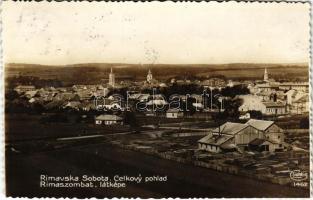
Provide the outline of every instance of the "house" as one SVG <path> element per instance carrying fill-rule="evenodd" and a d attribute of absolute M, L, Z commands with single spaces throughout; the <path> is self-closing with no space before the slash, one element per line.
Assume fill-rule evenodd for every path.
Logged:
<path fill-rule="evenodd" d="M 272 95 L 276 95 L 276 101 L 285 102 L 286 100 L 285 92 L 280 90 L 278 91 L 277 91 Z"/>
<path fill-rule="evenodd" d="M 61 101 L 79 101 L 80 99 L 78 95 L 70 92 L 62 92 L 60 93 L 59 93 L 54 96 L 54 100 Z"/>
<path fill-rule="evenodd" d="M 139 100 L 139 97 L 143 94 L 139 93 L 132 93 L 134 94 L 129 94 L 128 97 L 128 99 L 135 100 Z M 148 95 L 149 97 L 149 94 Z"/>
<path fill-rule="evenodd" d="M 80 100 L 88 100 L 92 98 L 93 94 L 92 92 L 81 90 L 80 90 L 76 92 L 79 97 Z"/>
<path fill-rule="evenodd" d="M 239 119 L 250 119 L 251 118 L 250 113 L 245 113 L 244 115 L 240 115 Z"/>
<path fill-rule="evenodd" d="M 147 99 L 147 101 L 143 100 L 145 101 L 140 100 L 140 102 L 146 102 L 146 106 L 148 106 L 148 107 L 153 109 L 154 111 L 157 110 L 163 109 L 167 104 L 168 106 L 168 102 L 166 101 L 164 96 L 160 94 L 152 94 L 154 95 L 150 95 Z"/>
<path fill-rule="evenodd" d="M 306 94 L 304 95 L 300 98 L 298 100 L 294 101 L 293 102 L 290 108 L 290 112 L 294 114 L 299 114 L 308 113 L 310 108 L 309 96 L 310 95 Z"/>
<path fill-rule="evenodd" d="M 286 107 L 286 105 L 280 102 L 263 102 L 263 103 L 265 107 L 265 110 L 264 108 L 261 110 L 262 114 L 269 115 L 283 115 L 287 114 Z"/>
<path fill-rule="evenodd" d="M 271 91 L 262 91 L 255 94 L 263 101 L 271 101 L 271 97 L 273 94 L 273 92 Z"/>
<path fill-rule="evenodd" d="M 187 95 L 173 95 L 168 98 L 171 100 L 176 100 L 177 101 L 178 100 L 184 102 L 186 102 L 188 97 Z"/>
<path fill-rule="evenodd" d="M 151 95 L 149 94 L 141 94 L 137 97 L 137 101 L 138 100 L 141 102 L 147 102 L 149 98 Z"/>
<path fill-rule="evenodd" d="M 233 137 L 228 135 L 214 135 L 210 134 L 202 138 L 198 141 L 198 145 L 199 149 L 215 153 L 219 153 L 226 149 L 227 149 L 230 144 L 233 144 Z"/>
<path fill-rule="evenodd" d="M 309 112 L 309 94 L 301 91 L 294 90 L 290 90 L 286 92 L 285 95 L 287 102 L 288 108 L 290 113 L 295 114 L 300 114 Z"/>
<path fill-rule="evenodd" d="M 299 91 L 308 92 L 309 90 L 309 83 L 307 82 L 284 82 L 279 85 L 279 89 L 282 90 L 291 90 L 293 89 Z"/>
<path fill-rule="evenodd" d="M 198 145 L 199 149 L 204 150 L 215 153 L 219 153 L 223 151 L 227 148 L 228 149 L 231 147 L 236 149 L 237 148 L 237 144 L 235 136 L 236 135 L 243 131 L 245 128 L 249 127 L 249 125 L 238 123 L 227 122 L 212 131 L 208 136 L 206 136 L 198 141 Z"/>
<path fill-rule="evenodd" d="M 98 125 L 123 125 L 123 118 L 116 115 L 108 114 L 104 114 L 100 115 L 96 117 L 95 118 L 95 124 Z"/>
<path fill-rule="evenodd" d="M 154 106 L 159 108 L 163 108 L 164 106 L 168 105 L 168 102 L 166 100 L 162 99 L 153 99 L 155 100 L 151 100 L 146 103 L 147 106 Z"/>
<path fill-rule="evenodd" d="M 96 110 L 96 107 L 94 102 L 90 102 L 86 101 L 84 102 L 82 102 L 79 107 L 81 110 L 85 111 Z"/>
<path fill-rule="evenodd" d="M 253 110 L 262 112 L 263 115 L 283 115 L 287 114 L 287 111 L 286 106 L 284 103 L 280 102 L 267 101 L 263 101 L 259 96 L 255 95 L 240 95 L 237 97 L 243 100 L 243 101 L 242 105 L 238 108 L 238 111 L 241 112 L 246 112 L 251 111 Z"/>
<path fill-rule="evenodd" d="M 168 87 L 165 83 L 161 83 L 160 82 L 159 87 L 163 88 Z"/>
<path fill-rule="evenodd" d="M 285 92 L 285 97 L 288 105 L 292 105 L 293 101 L 296 101 L 297 100 L 306 94 L 307 94 L 307 93 L 300 91 L 298 91 L 293 89 L 291 90 L 287 90 L 289 91 Z"/>
<path fill-rule="evenodd" d="M 36 101 L 36 99 L 35 98 L 31 98 L 31 100 L 30 98 L 28 102 L 31 103 L 37 102 Z"/>
<path fill-rule="evenodd" d="M 29 90 L 31 91 L 26 91 L 23 96 L 29 99 L 33 98 L 38 92 L 37 90 Z"/>
<path fill-rule="evenodd" d="M 264 151 L 273 152 L 275 151 L 275 149 L 279 148 L 279 144 L 274 144 L 276 143 L 272 142 L 269 140 L 261 139 L 257 138 L 255 139 L 249 143 L 249 149 L 262 152 Z"/>
<path fill-rule="evenodd" d="M 48 88 L 46 89 L 42 88 L 39 90 L 38 91 L 35 96 L 38 97 L 39 97 L 44 101 L 52 101 L 54 97 L 57 93 L 55 90 L 51 90 Z"/>
<path fill-rule="evenodd" d="M 272 121 L 250 119 L 249 121 L 244 124 L 240 123 L 227 122 L 213 130 L 211 133 L 198 141 L 198 145 L 199 149 L 211 152 L 217 153 L 225 151 L 232 149 L 232 150 L 236 149 L 239 151 L 247 150 L 252 145 L 257 145 L 261 147 L 262 151 L 268 151 L 272 152 L 284 149 L 283 145 L 285 136 L 284 135 L 284 131 L 280 128 Z M 257 139 L 264 141 L 259 143 L 253 141 Z"/>
<path fill-rule="evenodd" d="M 204 109 L 204 105 L 201 103 L 192 103 L 192 106 L 196 108 L 197 112 L 199 110 L 203 110 Z"/>
<path fill-rule="evenodd" d="M 50 86 L 51 87 L 40 88 L 46 91 L 55 92 L 56 92 L 56 89 L 54 87 Z"/>
<path fill-rule="evenodd" d="M 152 110 L 148 110 L 144 112 L 145 116 L 151 116 L 149 117 L 153 116 L 157 116 L 157 112 L 156 112 Z"/>
<path fill-rule="evenodd" d="M 78 101 L 69 101 L 63 105 L 63 109 L 69 108 L 70 109 L 77 110 L 78 111 L 80 107 L 81 103 Z"/>
<path fill-rule="evenodd" d="M 263 108 L 264 110 L 264 104 L 263 106 L 262 100 L 259 96 L 253 95 L 238 95 L 237 97 L 241 99 L 242 99 L 242 104 L 238 109 L 239 112 L 247 112 L 252 110 L 261 111 Z"/>
<path fill-rule="evenodd" d="M 28 91 L 32 91 L 35 90 L 35 86 L 31 85 L 20 85 L 16 87 L 15 86 L 14 91 L 16 91 L 18 94 L 23 93 Z"/>
<path fill-rule="evenodd" d="M 97 90 L 92 92 L 92 96 L 99 97 L 107 97 L 107 96 L 110 92 L 111 91 L 107 88 L 104 88 L 101 86 L 103 89 L 97 89 Z"/>
<path fill-rule="evenodd" d="M 112 96 L 108 97 L 110 98 L 105 98 L 99 97 L 101 98 L 96 98 L 94 102 L 95 102 L 95 105 L 96 109 L 101 110 L 123 110 L 123 102 L 120 100 L 116 99 Z"/>
<path fill-rule="evenodd" d="M 224 87 L 226 85 L 226 81 L 224 79 L 215 77 L 211 77 L 213 78 L 210 78 L 201 82 L 200 84 L 203 86 L 221 87 Z"/>
<path fill-rule="evenodd" d="M 269 142 L 267 145 L 270 145 L 269 150 L 271 152 L 275 151 L 276 150 L 283 150 L 284 147 L 283 146 L 285 138 L 284 130 L 282 129 L 278 126 L 272 121 L 258 120 L 254 119 L 250 119 L 246 124 L 247 124 L 253 127 L 259 131 L 260 132 L 264 134 L 264 136 L 259 138 L 264 139 Z"/>
<path fill-rule="evenodd" d="M 258 88 L 258 92 L 273 92 L 279 90 L 279 85 L 275 83 L 265 83 L 263 84 L 256 84 L 256 88 Z"/>
<path fill-rule="evenodd" d="M 166 113 L 166 118 L 182 118 L 184 115 L 184 113 L 179 109 L 168 109 Z"/>
<path fill-rule="evenodd" d="M 225 85 L 228 87 L 233 87 L 237 85 L 238 85 L 242 84 L 238 81 L 228 80 L 228 83 Z"/>
<path fill-rule="evenodd" d="M 96 88 L 98 90 L 108 90 L 108 88 L 105 88 L 101 85 L 97 85 Z"/>
<path fill-rule="evenodd" d="M 65 87 L 59 87 L 55 89 L 59 92 L 65 92 L 73 90 L 71 89 L 73 88 Z"/>
<path fill-rule="evenodd" d="M 93 91 L 97 90 L 99 86 L 97 85 L 73 85 L 72 88 L 72 90 L 77 91 L 82 90 L 86 90 Z"/>
<path fill-rule="evenodd" d="M 107 105 L 104 105 L 104 108 L 108 110 L 124 110 L 124 109 L 119 102 L 113 102 Z"/>
<path fill-rule="evenodd" d="M 83 90 L 87 90 L 87 86 L 85 85 L 73 85 L 72 88 L 74 91 Z"/>

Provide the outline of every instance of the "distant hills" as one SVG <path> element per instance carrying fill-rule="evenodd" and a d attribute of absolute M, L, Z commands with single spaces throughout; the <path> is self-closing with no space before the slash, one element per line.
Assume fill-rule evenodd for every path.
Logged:
<path fill-rule="evenodd" d="M 118 81 L 125 80 L 145 80 L 148 70 L 151 69 L 153 75 L 157 80 L 166 81 L 173 77 L 186 78 L 194 77 L 205 78 L 217 76 L 223 76 L 228 79 L 239 80 L 247 80 L 262 79 L 264 71 L 267 67 L 270 78 L 274 78 L 276 80 L 288 80 L 303 81 L 308 80 L 308 63 L 269 64 L 263 63 L 242 63 L 220 64 L 190 64 L 186 65 L 170 64 L 134 64 L 112 63 L 87 63 L 67 65 L 42 65 L 34 64 L 12 63 L 8 63 L 5 68 L 6 74 L 6 78 L 14 76 L 35 76 L 44 79 L 58 79 L 66 83 L 71 83 L 75 84 L 82 83 L 89 84 L 107 82 L 109 70 L 112 67 Z"/>
<path fill-rule="evenodd" d="M 9 63 L 5 64 L 6 67 L 23 68 L 28 67 L 26 68 L 33 67 L 31 68 L 46 67 L 106 67 L 104 68 L 111 67 L 119 67 L 123 68 L 128 67 L 152 67 L 150 68 L 159 67 L 190 67 L 223 68 L 238 68 L 246 67 L 244 68 L 265 67 L 269 67 L 267 68 L 276 67 L 290 66 L 297 67 L 307 67 L 309 63 L 240 63 L 218 64 L 141 64 L 109 63 L 81 63 L 77 64 L 61 65 L 46 65 L 36 64 L 16 63 Z"/>

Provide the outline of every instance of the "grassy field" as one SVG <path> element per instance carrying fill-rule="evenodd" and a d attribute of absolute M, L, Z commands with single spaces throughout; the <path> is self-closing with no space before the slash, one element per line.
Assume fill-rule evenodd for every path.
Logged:
<path fill-rule="evenodd" d="M 8 196 L 19 197 L 75 197 L 80 198 L 89 197 L 96 197 L 100 198 L 109 197 L 136 197 L 149 198 L 183 197 L 187 198 L 196 197 L 290 197 L 309 197 L 309 190 L 287 187 L 238 176 L 223 173 L 216 171 L 175 162 L 147 155 L 137 152 L 115 148 L 104 144 L 99 144 L 63 149 L 55 151 L 35 153 L 28 155 L 6 154 L 6 188 Z M 38 182 L 41 174 L 46 174 L 52 176 L 65 176 L 70 174 L 74 176 L 80 176 L 84 174 L 101 176 L 130 175 L 154 176 L 158 175 L 162 176 L 167 175 L 169 180 L 165 183 L 158 182 L 143 184 L 128 184 L 126 188 L 119 189 L 109 188 L 40 188 Z"/>
<path fill-rule="evenodd" d="M 23 141 L 41 139 L 57 138 L 62 137 L 81 136 L 85 135 L 108 134 L 129 131 L 129 127 L 111 127 L 97 126 L 93 124 L 87 123 L 40 123 L 41 115 L 15 114 L 6 114 L 5 118 L 5 122 L 6 142 L 17 141 Z"/>

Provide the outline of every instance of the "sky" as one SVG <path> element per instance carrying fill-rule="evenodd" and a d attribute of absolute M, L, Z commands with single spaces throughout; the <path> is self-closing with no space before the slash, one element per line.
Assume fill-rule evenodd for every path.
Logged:
<path fill-rule="evenodd" d="M 309 3 L 245 3 L 229 2 L 225 3 L 209 2 L 194 3 L 190 2 L 179 3 L 167 2 L 134 3 L 104 2 L 23 2 L 3 1 L 3 37 L 4 63 L 27 63 L 57 65 L 62 65 L 80 63 L 107 63 L 162 64 L 210 64 L 233 63 L 288 63 L 309 62 Z"/>

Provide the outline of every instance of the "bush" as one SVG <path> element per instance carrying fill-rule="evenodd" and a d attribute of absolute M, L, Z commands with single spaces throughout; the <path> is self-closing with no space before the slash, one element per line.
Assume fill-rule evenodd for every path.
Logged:
<path fill-rule="evenodd" d="M 257 119 L 262 119 L 263 115 L 262 115 L 261 111 L 252 110 L 248 112 L 250 113 L 250 118 Z"/>
<path fill-rule="evenodd" d="M 308 129 L 309 127 L 309 118 L 307 117 L 300 119 L 299 125 L 301 129 Z"/>

